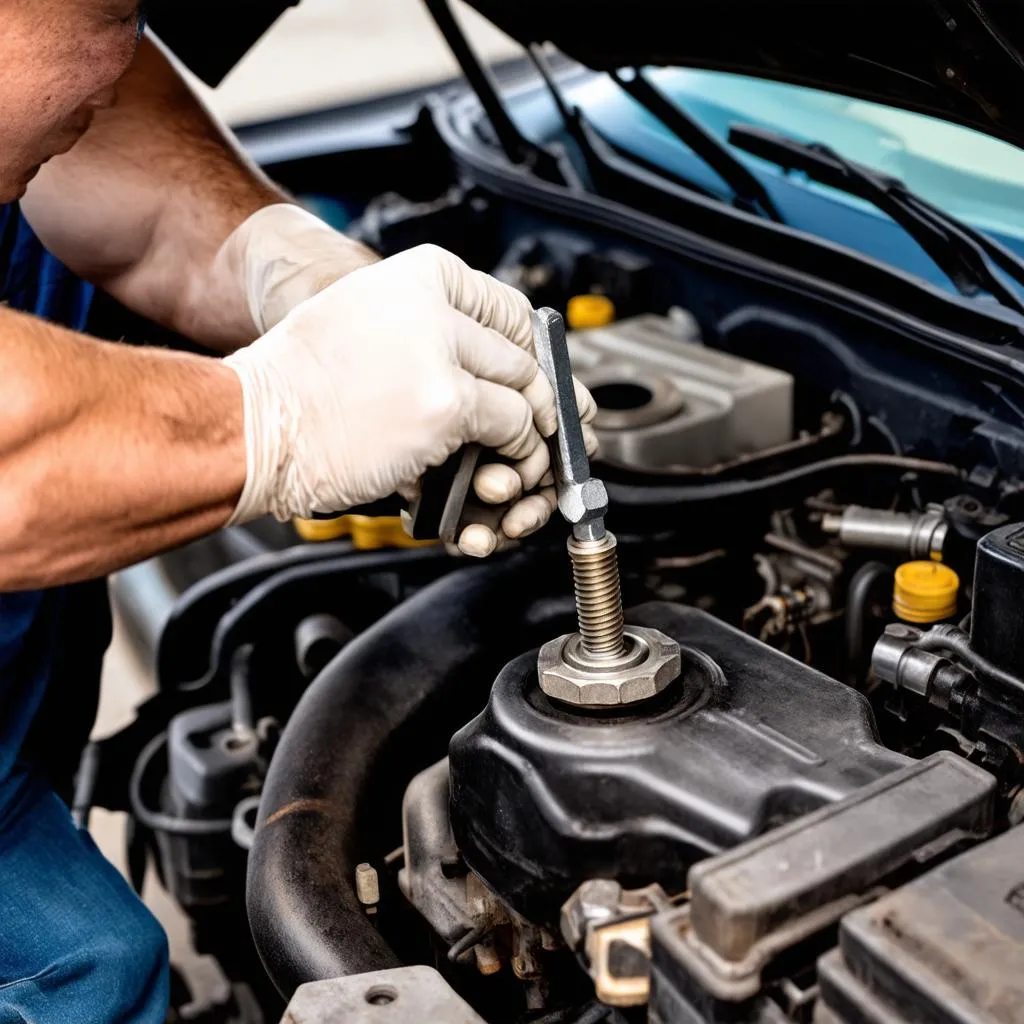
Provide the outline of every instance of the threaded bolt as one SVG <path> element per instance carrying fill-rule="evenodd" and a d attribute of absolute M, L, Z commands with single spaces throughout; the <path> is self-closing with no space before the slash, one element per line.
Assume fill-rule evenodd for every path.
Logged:
<path fill-rule="evenodd" d="M 580 540 L 571 536 L 567 542 L 573 569 L 579 629 L 582 646 L 587 655 L 596 660 L 620 657 L 625 649 L 624 622 L 615 536 L 607 532 L 599 540 Z"/>

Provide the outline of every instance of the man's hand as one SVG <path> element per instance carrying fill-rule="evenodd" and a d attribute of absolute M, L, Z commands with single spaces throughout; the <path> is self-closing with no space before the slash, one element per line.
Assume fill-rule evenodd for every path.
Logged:
<path fill-rule="evenodd" d="M 295 206 L 244 157 L 224 130 L 205 112 L 155 43 L 145 40 L 119 88 L 117 105 L 98 113 L 90 131 L 72 151 L 44 167 L 22 204 L 30 221 L 47 248 L 78 273 L 104 288 L 131 308 L 215 349 L 232 352 L 267 330 L 278 340 L 277 325 L 291 310 L 335 281 L 376 260 L 376 255 Z M 515 502 L 497 533 L 481 525 L 466 529 L 459 545 L 466 554 L 487 555 L 508 538 L 524 536 L 547 521 L 555 504 L 547 473 L 547 449 L 535 446 L 515 469 L 495 464 L 479 471 L 474 486 L 481 498 L 497 506 Z M 510 302 L 517 316 L 491 325 L 526 352 L 532 352 L 526 300 L 446 255 L 435 258 L 430 287 L 446 299 L 448 318 L 455 309 L 482 323 L 503 302 Z M 331 318 L 331 332 L 322 340 L 350 359 L 353 347 L 377 345 L 374 310 L 364 309 L 352 335 L 344 318 Z M 330 367 L 365 397 L 369 385 L 354 378 L 359 364 L 335 362 Z M 554 431 L 554 409 L 538 404 L 536 426 L 544 434 Z M 394 314 L 395 293 L 379 297 L 382 322 Z M 589 395 L 582 391 L 580 407 L 585 419 L 594 413 Z M 261 353 L 282 346 L 281 340 L 258 346 Z M 430 335 L 438 326 L 431 321 L 418 332 Z M 415 480 L 403 487 L 412 494 Z"/>
<path fill-rule="evenodd" d="M 255 213 L 229 237 L 219 258 L 234 266 L 243 276 L 247 300 L 255 325 L 262 332 L 275 327 L 296 307 L 355 270 L 378 261 L 378 256 L 298 207 L 279 203 Z M 531 534 L 546 522 L 558 502 L 548 474 L 548 447 L 539 444 L 513 468 L 496 462 L 481 467 L 474 477 L 474 489 L 481 500 L 495 506 L 513 505 L 502 518 L 497 531 L 479 522 L 468 527 L 458 541 L 464 554 L 483 557 L 512 540 Z M 449 253 L 427 247 L 415 259 L 419 265 L 415 273 L 439 287 L 449 305 L 498 331 L 526 352 L 533 353 L 528 304 L 524 296 L 472 270 Z M 538 418 L 535 424 L 546 437 L 554 431 L 553 404 L 536 402 Z M 580 385 L 577 399 L 586 423 L 597 411 L 588 392 Z M 585 433 L 593 454 L 597 439 L 589 428 Z M 401 483 L 408 497 L 414 493 L 416 484 Z M 390 305 L 393 299 L 387 295 L 381 305 Z M 546 485 L 537 493 L 529 493 L 540 484 Z M 543 382 L 533 387 L 543 391 Z"/>
<path fill-rule="evenodd" d="M 535 489 L 549 471 L 549 454 L 540 432 L 552 433 L 555 422 L 553 395 L 533 355 L 529 303 L 522 294 L 469 267 L 452 254 L 432 246 L 422 246 L 350 274 L 300 306 L 257 342 L 226 359 L 243 383 L 248 470 L 246 484 L 233 520 L 238 523 L 268 512 L 283 520 L 339 510 L 399 492 L 411 497 L 424 472 L 468 442 L 478 442 L 515 460 L 514 467 L 486 467 L 477 488 L 484 496 L 504 502 Z M 553 507 L 545 496 L 532 495 L 505 514 L 502 531 L 510 537 L 525 536 L 545 523 Z M 584 416 L 592 415 L 589 397 L 584 390 Z"/>

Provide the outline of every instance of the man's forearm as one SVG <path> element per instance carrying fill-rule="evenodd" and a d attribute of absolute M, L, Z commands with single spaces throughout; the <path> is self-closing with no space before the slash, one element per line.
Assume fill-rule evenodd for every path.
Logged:
<path fill-rule="evenodd" d="M 241 390 L 236 374 L 216 359 L 102 343 L 0 307 L 0 591 L 48 586 L 100 575 L 211 531 L 227 521 L 242 490 L 246 469 Z"/>
<path fill-rule="evenodd" d="M 296 216 L 264 219 L 258 232 L 237 229 L 264 208 L 289 201 L 243 154 L 225 129 L 208 112 L 155 43 L 147 38 L 140 46 L 130 70 L 119 85 L 116 105 L 98 113 L 88 133 L 71 151 L 42 168 L 22 203 L 27 216 L 47 248 L 79 275 L 99 285 L 134 310 L 212 348 L 228 352 L 247 343 L 286 314 L 292 306 L 338 278 L 377 259 L 371 251 L 309 217 L 312 227 Z"/>
<path fill-rule="evenodd" d="M 22 203 L 27 216 L 46 246 L 75 272 L 105 288 L 131 308 L 213 348 L 230 349 L 250 341 L 257 333 L 246 303 L 241 268 L 217 256 L 226 238 L 254 212 L 286 198 L 243 156 L 153 42 L 144 39 L 127 75 L 119 85 L 116 106 L 98 113 L 90 130 L 74 149 L 43 167 Z"/>

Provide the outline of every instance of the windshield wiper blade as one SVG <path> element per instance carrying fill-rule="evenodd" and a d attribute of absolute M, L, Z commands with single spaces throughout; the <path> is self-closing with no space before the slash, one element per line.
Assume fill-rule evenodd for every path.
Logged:
<path fill-rule="evenodd" d="M 629 75 L 616 70 L 609 74 L 620 87 L 717 173 L 733 191 L 737 205 L 749 212 L 761 214 L 781 223 L 783 219 L 763 183 L 710 132 L 653 84 L 637 67 Z"/>
<path fill-rule="evenodd" d="M 994 240 L 929 203 L 909 189 L 901 180 L 848 160 L 823 144 L 802 142 L 752 125 L 732 124 L 727 138 L 731 145 L 776 164 L 785 170 L 799 170 L 816 182 L 848 193 L 871 203 L 904 228 L 949 278 L 960 293 L 973 298 L 980 292 L 988 292 L 1001 303 L 1019 313 L 1024 313 L 1024 300 L 1000 278 L 992 267 L 997 267 L 1014 281 L 1024 285 L 1024 260 Z"/>
<path fill-rule="evenodd" d="M 599 133 L 588 121 L 579 107 L 569 106 L 550 69 L 543 48 L 537 44 L 530 44 L 527 51 L 543 81 L 561 119 L 567 135 L 574 143 L 584 164 L 585 173 L 583 184 L 598 195 L 614 196 L 621 194 L 623 185 L 647 189 L 650 185 L 626 173 L 625 167 L 638 168 L 646 177 L 657 177 L 685 190 L 720 201 L 715 193 L 663 167 L 658 166 L 615 144 Z"/>

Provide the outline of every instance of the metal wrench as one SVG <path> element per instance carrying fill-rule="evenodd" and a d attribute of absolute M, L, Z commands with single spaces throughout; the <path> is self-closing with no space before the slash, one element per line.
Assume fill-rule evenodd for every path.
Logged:
<path fill-rule="evenodd" d="M 556 310 L 544 307 L 532 313 L 535 349 L 538 361 L 554 392 L 557 421 L 557 431 L 552 441 L 553 474 L 555 479 L 559 510 L 566 521 L 572 525 L 573 535 L 578 541 L 598 541 L 606 535 L 604 519 L 608 509 L 608 496 L 604 483 L 591 475 L 589 459 L 586 451 L 566 338 L 564 320 Z"/>
<path fill-rule="evenodd" d="M 549 441 L 552 451 L 552 464 L 560 513 L 572 525 L 574 538 L 579 541 L 598 541 L 605 537 L 604 517 L 608 507 L 607 491 L 602 481 L 592 477 L 585 446 L 566 339 L 564 320 L 558 311 L 543 307 L 532 314 L 535 349 L 538 361 L 554 392 L 557 423 L 556 433 Z M 482 453 L 480 445 L 466 445 L 455 454 L 441 467 L 428 471 L 423 481 L 421 497 L 412 507 L 407 518 L 407 530 L 416 539 L 439 537 L 447 543 L 455 543 L 462 528 L 471 521 L 482 521 L 487 513 L 495 514 L 494 506 L 483 506 L 472 498 L 471 479 Z"/>

